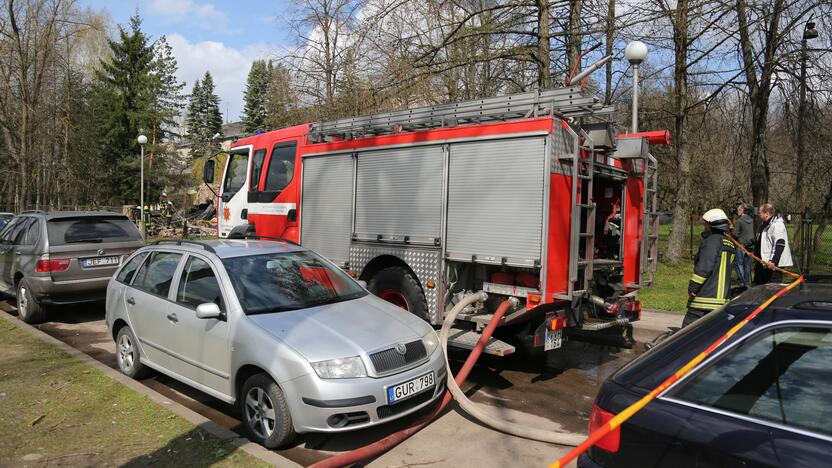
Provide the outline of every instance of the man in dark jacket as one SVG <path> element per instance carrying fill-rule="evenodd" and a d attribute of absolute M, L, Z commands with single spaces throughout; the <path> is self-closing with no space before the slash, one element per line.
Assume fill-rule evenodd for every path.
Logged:
<path fill-rule="evenodd" d="M 730 228 L 730 224 L 726 214 L 720 209 L 712 209 L 705 213 L 702 217 L 705 228 L 703 239 L 696 257 L 694 271 L 690 281 L 688 290 L 689 296 L 687 312 L 683 320 L 682 327 L 687 326 L 711 311 L 716 309 L 727 303 L 730 295 L 731 287 L 731 275 L 734 265 L 734 245 L 727 239 L 726 234 Z"/>
<path fill-rule="evenodd" d="M 755 238 L 753 219 L 749 216 L 747 208 L 744 204 L 740 204 L 737 208 L 737 219 L 733 231 L 734 238 L 750 252 L 754 250 Z M 743 250 L 738 247 L 736 249 L 736 265 L 737 277 L 742 286 L 747 288 L 751 282 L 752 258 L 746 254 Z"/>

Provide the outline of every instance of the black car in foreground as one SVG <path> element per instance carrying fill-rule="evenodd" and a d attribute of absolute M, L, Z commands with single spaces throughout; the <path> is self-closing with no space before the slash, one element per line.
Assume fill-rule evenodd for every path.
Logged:
<path fill-rule="evenodd" d="M 832 277 L 809 277 L 806 282 L 777 300 L 715 351 L 699 366 L 579 458 L 579 467 L 748 467 L 755 466 L 788 467 L 832 467 Z M 616 414 L 647 394 L 774 294 L 782 285 L 765 285 L 748 290 L 729 304 L 680 331 L 619 370 L 604 383 L 597 397 L 591 416 L 590 431 L 602 425 Z"/>

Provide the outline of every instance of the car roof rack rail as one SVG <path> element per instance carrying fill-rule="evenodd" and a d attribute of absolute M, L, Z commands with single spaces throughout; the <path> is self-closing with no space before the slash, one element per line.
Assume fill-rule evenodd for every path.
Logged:
<path fill-rule="evenodd" d="M 24 214 L 43 213 L 47 213 L 43 210 L 37 209 L 33 210 L 25 210 L 20 212 L 20 214 Z"/>
<path fill-rule="evenodd" d="M 265 236 L 253 234 L 249 234 L 244 236 L 243 235 L 243 239 L 250 240 L 261 240 L 278 241 L 288 243 L 293 245 L 300 246 L 298 243 L 288 239 L 280 237 L 270 236 Z"/>
<path fill-rule="evenodd" d="M 211 246 L 202 242 L 198 241 L 190 240 L 168 240 L 162 239 L 154 242 L 150 245 L 175 245 L 179 246 L 188 245 L 193 245 L 201 247 L 207 251 L 212 253 L 216 253 L 215 249 Z"/>

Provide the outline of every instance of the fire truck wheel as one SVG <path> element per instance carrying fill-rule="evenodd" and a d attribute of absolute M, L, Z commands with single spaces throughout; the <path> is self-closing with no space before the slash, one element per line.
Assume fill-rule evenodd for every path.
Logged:
<path fill-rule="evenodd" d="M 368 288 L 373 294 L 426 320 L 428 316 L 426 299 L 417 279 L 407 268 L 400 266 L 395 266 L 383 269 L 374 275 L 368 283 Z"/>

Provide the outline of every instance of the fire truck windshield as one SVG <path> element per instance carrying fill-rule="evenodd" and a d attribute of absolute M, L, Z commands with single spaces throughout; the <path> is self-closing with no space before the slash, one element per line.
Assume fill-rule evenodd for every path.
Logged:
<path fill-rule="evenodd" d="M 310 251 L 291 252 L 254 255 L 222 259 L 244 311 L 247 315 L 280 312 L 311 307 L 364 297 L 368 293 L 345 273 Z"/>
<path fill-rule="evenodd" d="M 223 188 L 223 193 L 235 193 L 241 189 L 245 184 L 247 172 L 249 155 L 247 150 L 244 152 L 231 152 L 229 156 Z"/>

